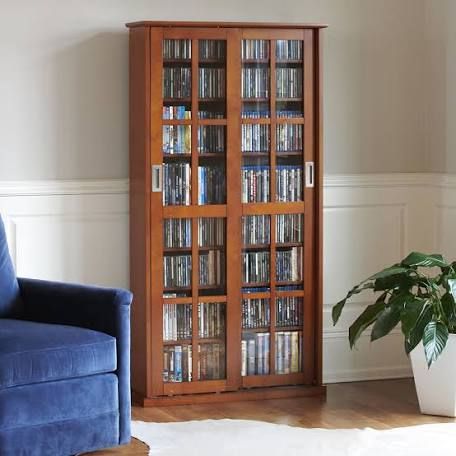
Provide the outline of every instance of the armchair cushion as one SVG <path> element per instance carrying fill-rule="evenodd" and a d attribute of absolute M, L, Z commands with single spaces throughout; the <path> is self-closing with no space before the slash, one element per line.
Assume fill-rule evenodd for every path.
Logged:
<path fill-rule="evenodd" d="M 0 216 L 0 318 L 11 316 L 14 316 L 20 313 L 22 307 L 21 302 L 19 288 L 12 262 L 9 253 L 3 221 Z"/>
<path fill-rule="evenodd" d="M 14 386 L 74 378 L 102 373 L 114 372 L 117 368 L 116 351 L 116 339 L 104 333 L 78 327 L 40 323 L 10 319 L 0 319 L 0 390 Z"/>

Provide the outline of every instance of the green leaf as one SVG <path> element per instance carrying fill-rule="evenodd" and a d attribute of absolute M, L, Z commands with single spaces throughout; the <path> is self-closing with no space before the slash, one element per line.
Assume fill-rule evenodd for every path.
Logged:
<path fill-rule="evenodd" d="M 385 307 L 385 303 L 381 300 L 377 300 L 377 302 L 373 304 L 368 306 L 349 328 L 349 336 L 350 346 L 352 349 L 356 342 L 359 338 L 364 330 L 370 326 L 376 319 L 379 314 L 383 311 Z"/>
<path fill-rule="evenodd" d="M 413 295 L 409 293 L 402 293 L 391 298 L 387 306 L 377 317 L 371 333 L 371 341 L 374 341 L 388 334 L 399 322 L 401 318 L 401 314 L 407 301 L 413 299 Z"/>
<path fill-rule="evenodd" d="M 399 274 L 395 274 L 387 277 L 379 278 L 375 281 L 374 291 L 382 291 L 386 290 L 395 289 L 408 290 L 416 284 L 416 281 L 405 272 Z"/>
<path fill-rule="evenodd" d="M 452 324 L 456 323 L 456 308 L 455 301 L 452 294 L 450 293 L 446 293 L 441 299 L 442 308 L 443 308 L 446 317 L 449 323 Z"/>
<path fill-rule="evenodd" d="M 427 325 L 424 330 L 423 339 L 423 343 L 428 367 L 430 367 L 434 361 L 438 358 L 444 349 L 446 345 L 448 338 L 448 330 L 446 326 L 442 322 L 438 321 L 432 320 Z"/>
<path fill-rule="evenodd" d="M 336 325 L 339 319 L 347 300 L 353 296 L 353 295 L 358 294 L 367 289 L 374 289 L 374 284 L 370 282 L 365 284 L 365 281 L 359 284 L 351 289 L 347 294 L 345 298 L 332 307 L 332 313 L 333 325 Z"/>
<path fill-rule="evenodd" d="M 448 281 L 449 290 L 455 300 L 456 298 L 456 279 L 452 278 L 453 279 L 448 279 L 447 283 Z"/>
<path fill-rule="evenodd" d="M 381 338 L 390 333 L 393 328 L 399 323 L 400 319 L 401 311 L 400 307 L 396 306 L 397 307 L 388 307 L 378 316 L 376 321 L 373 327 L 371 335 L 371 342 Z"/>
<path fill-rule="evenodd" d="M 408 268 L 398 265 L 393 265 L 393 266 L 386 268 L 379 272 L 371 276 L 368 280 L 374 280 L 381 279 L 395 275 L 400 274 L 407 272 L 408 272 Z"/>
<path fill-rule="evenodd" d="M 432 319 L 433 310 L 431 306 L 426 304 L 423 309 L 416 321 L 415 325 L 413 327 L 405 338 L 405 348 L 407 355 L 422 341 L 423 337 L 424 330 L 426 326 Z"/>
<path fill-rule="evenodd" d="M 428 255 L 423 253 L 417 252 L 411 252 L 401 263 L 402 266 L 417 267 L 419 266 L 424 267 L 447 267 L 450 265 L 443 259 L 442 255 L 436 254 Z"/>
<path fill-rule="evenodd" d="M 403 334 L 407 338 L 413 328 L 417 325 L 418 321 L 425 309 L 425 305 L 429 305 L 429 301 L 417 298 L 407 301 L 401 313 L 401 325 Z"/>

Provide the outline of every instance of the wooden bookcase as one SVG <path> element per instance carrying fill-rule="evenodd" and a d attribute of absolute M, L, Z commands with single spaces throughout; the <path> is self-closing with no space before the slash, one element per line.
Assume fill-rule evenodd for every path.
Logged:
<path fill-rule="evenodd" d="M 130 29 L 130 223 L 131 287 L 135 296 L 132 311 L 132 387 L 136 401 L 145 406 L 324 394 L 322 379 L 322 164 L 321 59 L 320 33 L 323 25 L 235 23 L 140 22 L 127 24 Z"/>

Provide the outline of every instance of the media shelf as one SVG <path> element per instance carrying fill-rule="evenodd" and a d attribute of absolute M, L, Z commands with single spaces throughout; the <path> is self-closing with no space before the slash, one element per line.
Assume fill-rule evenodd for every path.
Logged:
<path fill-rule="evenodd" d="M 132 308 L 132 384 L 135 400 L 144 406 L 314 395 L 323 393 L 321 372 L 322 292 L 321 227 L 322 199 L 321 142 L 320 25 L 177 23 L 141 22 L 130 24 L 130 219 L 131 287 L 135 296 Z"/>

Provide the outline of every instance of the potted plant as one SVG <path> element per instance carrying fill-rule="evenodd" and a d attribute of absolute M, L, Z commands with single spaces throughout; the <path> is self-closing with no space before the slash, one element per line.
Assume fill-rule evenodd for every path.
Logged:
<path fill-rule="evenodd" d="M 378 272 L 351 289 L 343 300 L 337 303 L 332 310 L 333 324 L 337 323 L 348 299 L 361 292 L 370 291 L 379 294 L 373 304 L 367 306 L 349 328 L 349 347 L 353 348 L 363 331 L 372 326 L 371 342 L 384 337 L 399 324 L 404 336 L 406 354 L 410 354 L 421 413 L 456 417 L 456 261 L 450 264 L 439 254 L 428 255 L 414 251 L 400 262 Z"/>

